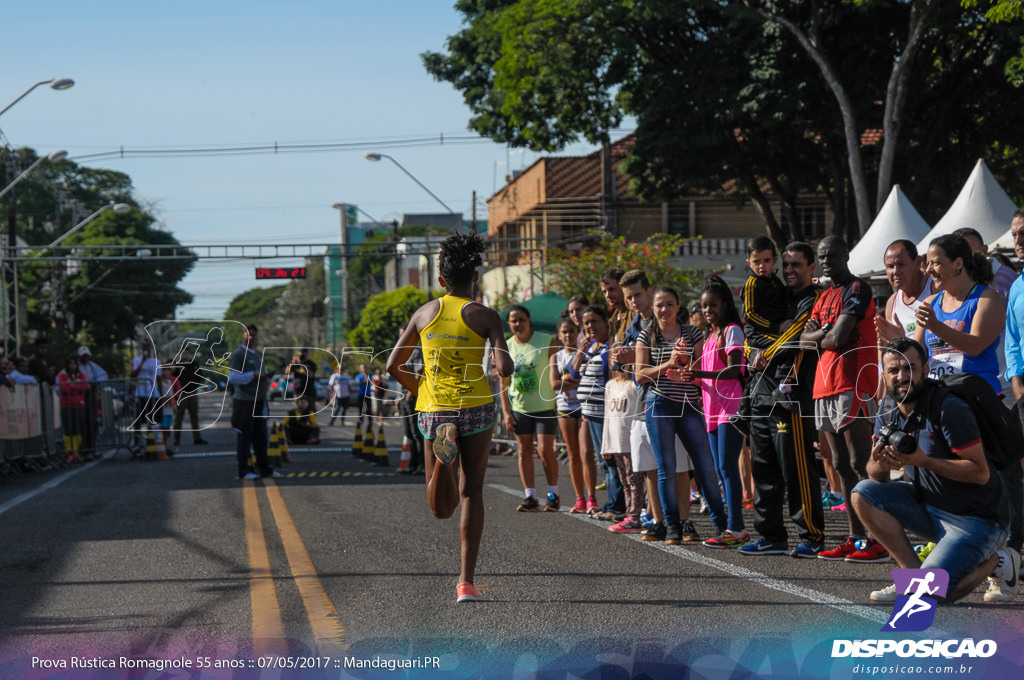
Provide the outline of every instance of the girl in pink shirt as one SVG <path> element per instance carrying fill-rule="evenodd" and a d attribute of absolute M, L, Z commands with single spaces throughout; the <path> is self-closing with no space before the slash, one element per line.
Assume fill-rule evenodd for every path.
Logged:
<path fill-rule="evenodd" d="M 701 310 L 707 325 L 699 369 L 692 372 L 701 389 L 709 440 L 717 474 L 723 486 L 728 516 L 727 529 L 716 537 L 704 541 L 704 545 L 715 548 L 737 547 L 747 542 L 749 535 L 744 529 L 742 510 L 742 485 L 739 470 L 739 460 L 743 436 L 727 422 L 738 410 L 743 389 L 741 382 L 744 370 L 743 350 L 744 338 L 739 316 L 731 290 L 720 277 L 711 276 L 704 288 L 701 297 Z"/>

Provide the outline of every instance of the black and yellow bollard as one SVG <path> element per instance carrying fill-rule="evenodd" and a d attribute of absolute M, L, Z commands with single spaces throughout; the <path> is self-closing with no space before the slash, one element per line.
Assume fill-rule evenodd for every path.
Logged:
<path fill-rule="evenodd" d="M 271 466 L 276 467 L 280 466 L 281 460 L 281 451 L 279 443 L 279 436 L 280 432 L 277 424 L 273 424 L 270 432 L 268 448 L 268 458 Z"/>
<path fill-rule="evenodd" d="M 385 467 L 389 466 L 389 461 L 386 443 L 383 426 L 379 426 L 378 434 L 375 451 L 375 456 L 374 465 L 381 467 Z"/>
<path fill-rule="evenodd" d="M 291 458 L 288 443 L 284 430 L 284 426 L 283 424 L 279 426 L 278 442 L 282 464 L 291 462 Z"/>
<path fill-rule="evenodd" d="M 352 445 L 352 450 L 353 456 L 360 458 L 362 457 L 363 449 L 363 438 L 361 426 L 361 418 L 356 425 Z"/>
<path fill-rule="evenodd" d="M 155 433 L 153 429 L 149 429 L 147 433 L 145 455 L 146 461 L 154 461 L 158 460 L 157 446 L 156 441 Z"/>

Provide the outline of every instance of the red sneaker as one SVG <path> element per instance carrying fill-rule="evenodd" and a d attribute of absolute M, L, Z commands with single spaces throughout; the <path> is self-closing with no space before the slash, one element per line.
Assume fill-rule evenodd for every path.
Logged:
<path fill-rule="evenodd" d="M 866 539 L 857 541 L 857 550 L 845 557 L 845 561 L 849 562 L 866 563 L 882 563 L 890 561 L 890 556 L 887 550 L 873 538 Z"/>
<path fill-rule="evenodd" d="M 641 532 L 642 528 L 641 524 L 630 519 L 626 518 L 619 522 L 608 527 L 608 530 L 615 533 L 629 534 Z"/>
<path fill-rule="evenodd" d="M 850 555 L 857 552 L 858 548 L 856 544 L 858 542 L 852 536 L 848 536 L 845 542 L 834 549 L 820 552 L 817 556 L 819 559 L 835 561 L 845 560 Z"/>
<path fill-rule="evenodd" d="M 474 602 L 482 600 L 482 598 L 476 590 L 473 584 L 468 582 L 460 582 L 457 587 L 457 602 Z"/>

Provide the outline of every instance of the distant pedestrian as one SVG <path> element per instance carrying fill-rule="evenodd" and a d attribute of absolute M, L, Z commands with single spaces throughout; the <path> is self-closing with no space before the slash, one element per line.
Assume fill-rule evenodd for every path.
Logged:
<path fill-rule="evenodd" d="M 77 356 L 80 370 L 87 378 L 91 382 L 96 382 L 105 381 L 109 379 L 106 371 L 92 360 L 91 350 L 86 346 L 80 346 L 77 351 Z"/>
<path fill-rule="evenodd" d="M 48 364 L 49 341 L 45 338 L 41 338 L 35 341 L 33 353 L 29 356 L 28 373 L 36 378 L 39 383 L 48 383 L 53 385 L 56 373 L 56 368 Z"/>
<path fill-rule="evenodd" d="M 333 426 L 336 419 L 340 418 L 341 422 L 341 426 L 345 426 L 345 414 L 350 404 L 352 391 L 352 385 L 351 380 L 340 363 L 337 368 L 330 378 L 328 384 L 333 393 L 333 400 L 332 413 L 328 425 Z"/>
<path fill-rule="evenodd" d="M 77 357 L 71 357 L 66 360 L 64 368 L 56 377 L 57 388 L 60 396 L 60 407 L 61 425 L 63 432 L 65 449 L 68 459 L 77 462 L 81 460 L 80 452 L 82 436 L 85 428 L 85 421 L 86 413 L 85 406 L 88 389 L 88 382 L 86 376 L 80 371 Z M 87 455 L 91 458 L 92 454 L 88 451 Z"/>
<path fill-rule="evenodd" d="M 140 354 L 133 358 L 130 376 L 134 384 L 133 392 L 136 406 L 136 417 L 131 429 L 135 432 L 135 446 L 133 450 L 133 458 L 138 459 L 143 457 L 140 443 L 142 439 L 142 432 L 148 429 L 154 422 L 152 413 L 159 365 L 154 352 L 151 340 L 147 337 L 140 341 Z"/>
<path fill-rule="evenodd" d="M 303 444 L 316 445 L 320 444 L 319 434 L 320 430 L 315 413 L 306 397 L 300 397 L 296 400 L 294 409 L 288 411 L 283 424 L 287 444 Z"/>
<path fill-rule="evenodd" d="M 177 395 L 172 429 L 175 446 L 180 444 L 185 413 L 189 414 L 192 436 L 194 445 L 203 445 L 209 443 L 202 438 L 199 415 L 199 390 L 205 384 L 209 384 L 209 380 L 199 374 L 199 362 L 189 347 L 183 347 L 177 360 L 179 368 L 176 376 L 180 386 L 180 390 Z"/>
<path fill-rule="evenodd" d="M 262 477 L 279 477 L 280 473 L 270 466 L 267 450 L 268 443 L 267 422 L 269 415 L 266 402 L 266 395 L 269 383 L 269 376 L 263 364 L 263 356 L 253 348 L 259 331 L 255 325 L 247 324 L 243 332 L 242 344 L 231 354 L 229 382 L 234 388 L 231 423 L 236 435 L 236 451 L 239 479 L 256 479 Z M 250 455 L 254 456 L 255 466 L 249 463 Z"/>

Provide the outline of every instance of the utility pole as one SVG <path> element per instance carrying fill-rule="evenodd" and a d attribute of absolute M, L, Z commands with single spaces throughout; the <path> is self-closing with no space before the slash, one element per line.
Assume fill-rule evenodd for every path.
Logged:
<path fill-rule="evenodd" d="M 430 244 L 430 226 L 427 224 L 425 231 L 425 243 L 427 259 L 427 281 L 426 290 L 429 302 L 432 298 L 433 266 L 433 261 Z"/>
<path fill-rule="evenodd" d="M 13 340 L 15 354 L 20 355 L 20 313 L 18 275 L 18 263 L 13 259 L 8 266 L 3 268 L 2 273 L 4 286 L 11 299 L 6 302 L 5 307 L 4 346 L 6 351 L 9 337 Z M 7 247 L 11 249 L 10 254 L 14 258 L 17 245 L 16 203 L 16 189 L 11 188 L 7 197 Z M 14 154 L 8 149 L 6 155 L 4 183 L 5 186 L 18 175 Z M 14 329 L 12 334 L 9 329 L 7 323 Z M 10 285 L 6 282 L 10 276 Z"/>
<path fill-rule="evenodd" d="M 394 218 L 391 224 L 393 233 L 394 255 L 394 289 L 397 290 L 401 285 L 401 256 L 399 252 L 399 240 L 398 221 Z"/>

